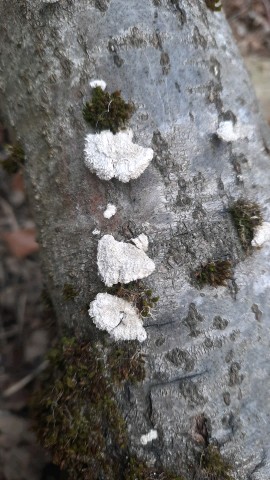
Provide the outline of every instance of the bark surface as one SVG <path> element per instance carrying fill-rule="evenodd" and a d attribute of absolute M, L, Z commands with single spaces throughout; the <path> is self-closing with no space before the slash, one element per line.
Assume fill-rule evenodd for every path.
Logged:
<path fill-rule="evenodd" d="M 188 465 L 190 448 L 198 439 L 195 417 L 203 413 L 207 419 L 209 433 L 236 464 L 239 479 L 268 480 L 270 475 L 269 368 L 270 354 L 269 343 L 270 301 L 269 244 L 246 258 L 227 208 L 233 200 L 243 197 L 260 203 L 266 221 L 270 219 L 270 172 L 265 133 L 248 77 L 223 15 L 208 10 L 202 0 L 64 0 L 58 1 L 28 0 L 2 0 L 0 7 L 1 54 L 0 109 L 24 146 L 27 158 L 26 173 L 38 227 L 44 268 L 59 320 L 85 338 L 97 338 L 100 333 L 90 320 L 85 307 L 105 287 L 97 273 L 97 242 L 102 235 L 111 234 L 118 240 L 128 240 L 142 233 L 148 235 L 150 243 L 148 254 L 155 262 L 156 270 L 145 282 L 160 298 L 154 317 L 144 320 L 148 338 L 142 345 L 147 361 L 147 378 L 141 387 L 132 388 L 124 404 L 132 449 L 149 463 L 159 460 L 166 468 Z M 116 180 L 102 181 L 84 166 L 83 155 L 85 134 L 92 132 L 82 117 L 83 106 L 91 96 L 89 80 L 105 79 L 109 91 L 120 90 L 124 99 L 134 102 L 136 109 L 129 123 L 138 144 L 154 148 L 155 156 L 147 170 L 137 179 L 125 184 Z M 191 279 L 191 272 L 212 258 L 230 258 L 235 265 L 234 278 L 227 287 L 198 289 Z M 231 120 L 243 129 L 242 139 L 232 142 L 221 141 L 215 134 L 220 121 Z M 70 284 L 80 293 L 72 302 L 63 300 L 64 284 Z M 158 438 L 144 446 L 139 439 L 152 429 L 158 430 Z M 117 214 L 108 220 L 102 215 L 109 202 L 117 206 Z M 96 228 L 101 232 L 99 236 L 92 233 Z"/>

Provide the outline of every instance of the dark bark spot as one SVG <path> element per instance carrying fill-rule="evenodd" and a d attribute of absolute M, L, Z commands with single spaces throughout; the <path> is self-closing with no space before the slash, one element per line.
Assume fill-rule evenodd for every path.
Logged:
<path fill-rule="evenodd" d="M 168 1 L 168 5 L 170 8 L 176 15 L 181 26 L 181 27 L 185 24 L 187 20 L 185 10 L 181 8 L 179 4 L 179 0 L 166 0 Z"/>
<path fill-rule="evenodd" d="M 223 320 L 220 316 L 216 316 L 213 321 L 213 326 L 214 328 L 219 330 L 223 330 L 227 327 L 228 323 L 228 320 L 224 319 Z"/>
<path fill-rule="evenodd" d="M 213 81 L 210 81 L 208 85 L 208 91 L 206 99 L 207 103 L 214 103 L 218 112 L 222 114 L 223 103 L 220 97 L 220 95 L 223 89 L 221 83 L 217 83 Z"/>
<path fill-rule="evenodd" d="M 225 404 L 228 406 L 230 405 L 231 401 L 230 397 L 230 393 L 228 392 L 224 392 L 223 395 L 223 399 Z"/>
<path fill-rule="evenodd" d="M 190 330 L 190 336 L 193 337 L 197 337 L 201 332 L 197 328 L 198 324 L 204 320 L 204 317 L 198 312 L 196 307 L 194 303 L 191 303 L 189 307 L 188 313 L 187 317 L 184 318 L 183 322 Z"/>
<path fill-rule="evenodd" d="M 120 68 L 123 65 L 124 61 L 118 54 L 116 54 L 113 56 L 113 60 L 116 66 Z"/>
<path fill-rule="evenodd" d="M 257 304 L 253 304 L 251 308 L 251 309 L 255 316 L 255 318 L 257 321 L 261 321 L 262 313 L 262 312 L 259 308 Z"/>
<path fill-rule="evenodd" d="M 186 379 L 179 382 L 179 389 L 185 400 L 187 401 L 188 407 L 192 409 L 201 406 L 205 404 L 205 400 L 203 396 L 199 391 L 198 386 L 190 380 Z"/>
<path fill-rule="evenodd" d="M 219 62 L 215 57 L 211 56 L 210 61 L 210 71 L 216 79 L 220 82 L 221 78 L 220 79 L 221 66 Z"/>
<path fill-rule="evenodd" d="M 230 110 L 228 110 L 226 111 L 221 113 L 219 117 L 219 122 L 224 121 L 230 121 L 234 123 L 232 124 L 236 124 L 237 120 L 237 118 L 235 114 Z"/>
<path fill-rule="evenodd" d="M 162 71 L 164 75 L 167 75 L 169 73 L 170 69 L 170 59 L 168 53 L 162 51 L 160 59 L 160 64 L 162 67 Z"/>
<path fill-rule="evenodd" d="M 95 0 L 94 6 L 102 12 L 104 12 L 108 9 L 110 2 L 110 0 Z"/>
<path fill-rule="evenodd" d="M 234 350 L 230 350 L 226 355 L 225 360 L 226 363 L 230 363 L 232 359 L 234 354 L 233 351 Z"/>
<path fill-rule="evenodd" d="M 188 352 L 178 349 L 180 348 L 175 348 L 167 353 L 165 357 L 168 360 L 175 366 L 183 368 L 186 371 L 192 371 L 194 367 L 194 360 Z"/>
<path fill-rule="evenodd" d="M 239 374 L 241 367 L 239 363 L 237 362 L 233 362 L 230 367 L 229 372 L 229 386 L 231 386 L 240 385 L 242 382 L 244 378 L 244 375 L 240 374 Z"/>
<path fill-rule="evenodd" d="M 204 49 L 206 49 L 207 45 L 207 41 L 205 37 L 202 35 L 201 34 L 197 26 L 195 26 L 193 34 L 193 41 L 196 48 L 197 48 L 200 46 Z"/>
<path fill-rule="evenodd" d="M 198 415 L 193 419 L 192 436 L 194 440 L 205 445 L 206 447 L 209 443 L 209 439 L 211 436 L 211 423 L 209 419 L 204 415 L 206 414 L 202 414 Z"/>

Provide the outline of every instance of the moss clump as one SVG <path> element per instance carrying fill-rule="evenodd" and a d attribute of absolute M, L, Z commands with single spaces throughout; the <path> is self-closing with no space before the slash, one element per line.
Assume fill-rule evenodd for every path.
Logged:
<path fill-rule="evenodd" d="M 221 11 L 222 7 L 222 3 L 221 5 L 220 0 L 205 0 L 206 5 L 210 10 L 215 11 Z"/>
<path fill-rule="evenodd" d="M 212 480 L 233 480 L 233 477 L 231 476 L 232 468 L 228 461 L 222 457 L 218 448 L 211 445 L 209 445 L 204 451 L 201 457 L 201 462 L 200 462 L 202 474 L 204 474 L 199 478 L 209 478 Z"/>
<path fill-rule="evenodd" d="M 121 91 L 116 91 L 110 94 L 110 93 L 103 91 L 101 87 L 97 87 L 93 89 L 91 101 L 85 104 L 83 111 L 84 118 L 96 131 L 109 130 L 115 134 L 124 127 L 130 118 L 134 110 L 133 105 L 125 102 L 121 96 Z"/>
<path fill-rule="evenodd" d="M 125 480 L 184 480 L 183 477 L 174 474 L 164 470 L 152 467 L 148 467 L 145 463 L 139 461 L 135 458 L 131 458 L 129 464 L 125 477 Z"/>
<path fill-rule="evenodd" d="M 13 146 L 8 146 L 8 157 L 3 160 L 1 160 L 1 164 L 4 170 L 9 174 L 14 174 L 18 172 L 22 167 L 24 164 L 25 160 L 25 156 L 24 151 L 21 145 L 20 144 L 16 144 Z"/>
<path fill-rule="evenodd" d="M 78 293 L 75 289 L 71 284 L 65 283 L 63 289 L 63 296 L 64 300 L 68 301 L 70 300 L 74 300 L 74 299 L 78 294 Z"/>
<path fill-rule="evenodd" d="M 112 347 L 108 355 L 107 359 L 108 367 L 110 371 L 111 377 L 114 383 L 119 384 L 127 381 L 133 384 L 143 381 L 145 377 L 145 365 L 144 358 L 139 349 L 138 342 L 134 341 L 124 342 L 119 343 Z"/>
<path fill-rule="evenodd" d="M 239 236 L 242 245 L 244 249 L 248 254 L 251 248 L 251 243 L 254 237 L 255 232 L 256 228 L 262 224 L 263 219 L 260 207 L 257 203 L 242 199 L 240 199 L 233 203 L 229 209 L 230 214 L 231 214 Z"/>
<path fill-rule="evenodd" d="M 101 478 L 115 479 L 121 478 L 120 469 L 126 456 L 126 430 L 124 422 L 117 408 L 111 384 L 105 374 L 104 362 L 101 350 L 87 343 L 80 343 L 74 339 L 64 339 L 49 353 L 49 365 L 43 376 L 41 388 L 36 392 L 32 401 L 32 414 L 35 422 L 34 429 L 42 445 L 50 451 L 53 462 L 66 472 L 69 479 L 97 480 Z"/>
<path fill-rule="evenodd" d="M 227 260 L 218 260 L 209 262 L 205 265 L 195 272 L 195 278 L 199 285 L 203 286 L 207 284 L 213 286 L 213 287 L 224 286 L 226 285 L 228 280 L 232 278 L 232 266 L 231 261 Z"/>
<path fill-rule="evenodd" d="M 151 315 L 151 311 L 159 300 L 159 296 L 153 296 L 152 290 L 146 288 L 142 281 L 134 281 L 127 284 L 120 284 L 120 283 L 109 289 L 109 293 L 113 294 L 128 301 L 134 305 L 137 309 L 139 313 L 142 317 L 147 317 Z"/>

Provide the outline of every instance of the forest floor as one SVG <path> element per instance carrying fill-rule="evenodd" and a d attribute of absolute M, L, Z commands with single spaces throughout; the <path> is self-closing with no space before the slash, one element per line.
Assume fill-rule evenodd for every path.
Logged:
<path fill-rule="evenodd" d="M 35 238 L 35 226 L 24 186 L 22 169 L 11 175 L 0 167 L 0 347 L 0 480 L 55 480 L 59 477 L 58 472 L 50 463 L 50 459 L 38 445 L 31 428 L 28 403 L 45 356 L 56 330 L 53 314 L 44 301 L 44 292 L 37 244 Z M 270 125 L 270 0 L 223 0 L 223 6 L 240 49 L 254 82 L 256 91 L 266 119 Z M 4 126 L 0 121 L 0 161 L 5 158 L 8 139 Z"/>

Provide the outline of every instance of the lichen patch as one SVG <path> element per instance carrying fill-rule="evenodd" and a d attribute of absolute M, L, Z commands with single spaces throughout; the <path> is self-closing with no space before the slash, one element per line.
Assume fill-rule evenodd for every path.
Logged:
<path fill-rule="evenodd" d="M 155 270 L 155 263 L 148 257 L 144 251 L 131 244 L 116 241 L 112 235 L 104 235 L 100 240 L 98 246 L 97 262 L 99 272 L 106 286 L 110 287 L 115 284 L 119 283 L 123 283 L 125 284 L 135 280 L 147 277 Z"/>
<path fill-rule="evenodd" d="M 115 340 L 137 340 L 141 342 L 145 340 L 147 336 L 141 319 L 137 313 L 136 309 L 127 301 L 115 296 L 105 293 L 99 293 L 93 302 L 90 303 L 89 314 L 93 319 L 93 321 L 97 328 L 107 331 Z"/>
<path fill-rule="evenodd" d="M 91 171 L 95 173 L 103 180 L 109 180 L 115 177 L 119 180 L 125 183 L 137 178 L 141 175 L 151 162 L 154 153 L 152 149 L 141 146 L 132 142 L 133 133 L 130 129 L 114 134 L 108 130 L 95 134 L 87 134 L 85 141 L 85 164 Z"/>

